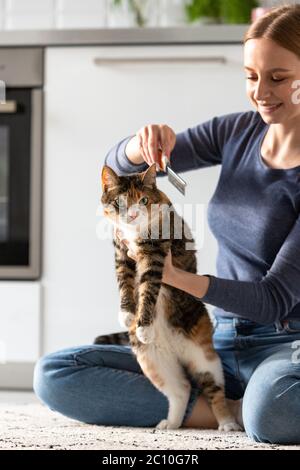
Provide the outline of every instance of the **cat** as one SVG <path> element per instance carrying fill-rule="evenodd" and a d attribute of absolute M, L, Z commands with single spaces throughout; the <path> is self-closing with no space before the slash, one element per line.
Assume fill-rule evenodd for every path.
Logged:
<path fill-rule="evenodd" d="M 165 257 L 171 248 L 173 265 L 191 273 L 197 273 L 194 241 L 188 226 L 176 212 L 168 197 L 156 187 L 156 165 L 152 164 L 146 171 L 126 176 L 119 176 L 109 167 L 105 165 L 102 170 L 102 202 L 105 216 L 112 222 L 116 230 L 121 230 L 135 252 L 136 260 L 128 256 L 127 248 L 116 236 L 114 240 L 116 272 L 120 295 L 120 305 L 119 320 L 127 331 L 118 334 L 99 336 L 95 339 L 94 344 L 130 344 L 132 349 L 143 372 L 156 388 L 166 396 L 169 402 L 168 416 L 157 425 L 158 429 L 178 429 L 182 424 L 191 389 L 191 379 L 195 380 L 210 404 L 219 426 L 219 430 L 232 431 L 241 429 L 230 412 L 225 400 L 223 371 L 220 359 L 213 347 L 212 340 L 212 324 L 205 306 L 199 299 L 183 291 L 161 282 Z M 153 237 L 153 226 L 157 237 Z"/>

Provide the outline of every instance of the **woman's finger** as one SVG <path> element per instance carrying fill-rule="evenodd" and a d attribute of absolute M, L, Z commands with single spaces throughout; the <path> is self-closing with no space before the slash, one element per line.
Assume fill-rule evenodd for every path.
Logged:
<path fill-rule="evenodd" d="M 151 157 L 148 150 L 148 132 L 149 134 L 148 126 L 146 126 L 140 131 L 141 139 L 141 148 L 143 153 L 143 157 L 146 161 L 149 166 L 151 166 L 152 162 L 151 161 Z"/>
<path fill-rule="evenodd" d="M 149 126 L 148 148 L 148 149 L 151 160 L 151 164 L 156 163 L 156 166 L 159 167 L 158 141 L 159 139 L 158 126 Z"/>
<path fill-rule="evenodd" d="M 176 136 L 173 130 L 166 125 L 161 126 L 161 142 L 162 154 L 167 156 L 170 160 L 170 155 L 175 145 L 176 140 Z"/>
<path fill-rule="evenodd" d="M 145 162 L 150 166 L 150 162 L 146 153 L 144 149 L 143 137 L 141 133 L 140 133 L 137 134 L 139 143 L 139 149 L 142 156 Z"/>

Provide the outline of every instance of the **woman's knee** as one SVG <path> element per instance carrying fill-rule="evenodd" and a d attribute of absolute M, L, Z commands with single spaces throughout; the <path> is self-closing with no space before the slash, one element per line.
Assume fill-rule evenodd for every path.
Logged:
<path fill-rule="evenodd" d="M 47 405 L 51 407 L 50 399 L 51 391 L 55 385 L 55 377 L 53 374 L 53 354 L 49 355 L 46 355 L 40 358 L 37 362 L 35 366 L 33 380 L 33 388 L 35 393 L 39 399 Z"/>
<path fill-rule="evenodd" d="M 63 350 L 40 357 L 35 366 L 33 380 L 33 389 L 38 398 L 49 407 L 56 410 L 56 404 L 58 397 L 61 402 L 64 392 L 64 381 L 68 375 L 68 371 L 74 362 L 72 350 Z"/>
<path fill-rule="evenodd" d="M 279 444 L 299 444 L 300 440 L 300 401 L 298 397 L 300 396 L 300 379 L 299 368 L 293 373 L 290 368 L 280 368 L 272 367 L 272 364 L 267 363 L 258 367 L 252 376 L 247 386 L 243 402 L 243 417 L 245 429 L 248 436 L 257 442 L 261 442 Z"/>

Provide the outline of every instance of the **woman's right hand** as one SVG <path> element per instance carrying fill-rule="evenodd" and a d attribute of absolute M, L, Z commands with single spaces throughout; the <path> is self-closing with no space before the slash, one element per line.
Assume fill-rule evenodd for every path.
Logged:
<path fill-rule="evenodd" d="M 156 163 L 157 170 L 163 169 L 161 161 L 161 156 L 166 155 L 170 159 L 171 152 L 175 146 L 176 140 L 176 135 L 174 131 L 168 126 L 164 124 L 159 125 L 151 124 L 141 128 L 136 134 L 137 142 L 139 149 L 140 154 L 146 163 L 150 166 L 154 163 Z"/>

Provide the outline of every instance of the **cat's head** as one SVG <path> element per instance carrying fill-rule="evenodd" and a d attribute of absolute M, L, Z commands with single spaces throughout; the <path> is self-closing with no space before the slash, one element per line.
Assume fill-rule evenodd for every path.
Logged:
<path fill-rule="evenodd" d="M 126 176 L 118 176 L 110 167 L 105 165 L 102 170 L 101 178 L 103 195 L 102 193 L 101 201 L 104 206 L 104 215 L 109 218 L 112 223 L 119 225 L 126 225 L 130 228 L 139 225 L 144 224 L 148 225 L 150 218 L 152 205 L 168 204 L 168 199 L 165 194 L 158 189 L 156 185 L 156 165 L 152 164 L 146 171 Z"/>

